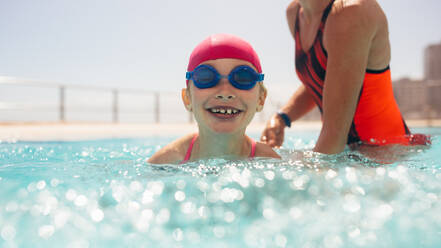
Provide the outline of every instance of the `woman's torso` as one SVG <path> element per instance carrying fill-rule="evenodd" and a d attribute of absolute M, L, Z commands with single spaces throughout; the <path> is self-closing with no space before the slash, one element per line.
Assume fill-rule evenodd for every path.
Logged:
<path fill-rule="evenodd" d="M 379 49 L 379 44 L 372 46 L 369 52 L 368 67 L 371 65 L 376 69 L 366 69 L 362 87 L 360 92 L 356 110 L 348 137 L 348 144 L 360 141 L 371 144 L 398 143 L 406 143 L 405 135 L 410 133 L 402 117 L 393 95 L 389 66 L 387 64 L 389 60 L 390 54 L 389 44 L 387 36 L 387 25 L 384 30 L 377 31 L 386 33 L 378 34 L 387 38 L 374 38 L 372 42 L 381 43 L 383 47 Z M 332 0 L 323 13 L 320 22 L 311 22 L 312 28 L 316 27 L 318 32 L 301 32 L 301 28 L 305 29 L 307 25 L 299 21 L 299 12 L 297 12 L 294 31 L 294 36 L 296 45 L 295 54 L 296 70 L 299 77 L 302 82 L 311 94 L 321 112 L 323 112 L 322 101 L 328 55 L 325 46 L 325 33 L 326 21 L 333 7 L 334 0 Z M 381 50 L 387 50 L 389 53 L 377 55 Z M 302 44 L 302 41 L 307 42 L 312 41 L 312 45 L 306 44 Z M 386 65 L 384 68 L 377 69 L 382 63 Z M 300 35 L 306 34 L 305 39 Z"/>

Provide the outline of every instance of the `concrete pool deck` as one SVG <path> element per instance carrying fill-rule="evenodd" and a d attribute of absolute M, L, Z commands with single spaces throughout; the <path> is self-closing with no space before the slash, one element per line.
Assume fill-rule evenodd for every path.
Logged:
<path fill-rule="evenodd" d="M 196 124 L 146 124 L 142 123 L 132 124 L 92 123 L 0 123 L 0 141 L 21 140 L 31 141 L 68 140 L 100 139 L 103 138 L 141 138 L 156 135 L 182 135 L 197 131 Z M 300 121 L 295 123 L 290 131 L 313 130 L 319 130 L 321 126 L 321 122 L 317 121 Z M 419 127 L 429 127 L 427 126 L 441 127 L 441 120 L 410 120 L 406 121 L 410 128 Z M 247 129 L 247 133 L 260 133 L 264 127 L 265 123 L 253 123 Z"/>

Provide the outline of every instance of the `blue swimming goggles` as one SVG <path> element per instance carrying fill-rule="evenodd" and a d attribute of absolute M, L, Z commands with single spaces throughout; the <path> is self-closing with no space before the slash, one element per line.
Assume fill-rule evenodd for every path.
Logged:
<path fill-rule="evenodd" d="M 211 88 L 218 84 L 221 78 L 228 78 L 229 81 L 235 88 L 243 90 L 247 90 L 251 89 L 255 86 L 257 82 L 263 81 L 264 77 L 264 74 L 260 74 L 255 71 L 252 67 L 245 65 L 241 65 L 236 67 L 227 75 L 222 75 L 213 67 L 209 65 L 204 64 L 198 66 L 192 71 L 186 73 L 186 80 L 193 80 L 195 86 L 200 89 Z"/>

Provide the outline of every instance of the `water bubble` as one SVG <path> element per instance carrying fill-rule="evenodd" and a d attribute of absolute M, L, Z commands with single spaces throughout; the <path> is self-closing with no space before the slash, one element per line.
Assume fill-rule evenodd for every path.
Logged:
<path fill-rule="evenodd" d="M 147 210 L 143 210 L 140 217 L 135 220 L 135 225 L 139 231 L 143 232 L 147 232 L 150 226 L 150 222 L 154 215 L 153 211 L 150 209 L 145 209 Z"/>
<path fill-rule="evenodd" d="M 52 236 L 55 230 L 53 226 L 51 225 L 43 225 L 45 226 L 41 226 L 38 231 L 40 237 L 45 238 L 43 239 L 47 239 Z"/>
<path fill-rule="evenodd" d="M 148 204 L 153 202 L 154 201 L 153 196 L 153 192 L 149 191 L 150 190 L 145 190 L 143 193 L 141 202 L 144 204 Z"/>
<path fill-rule="evenodd" d="M 381 177 L 385 175 L 386 171 L 386 169 L 382 167 L 380 167 L 376 169 L 376 174 Z"/>
<path fill-rule="evenodd" d="M 138 212 L 138 211 L 140 208 L 140 204 L 138 202 L 134 201 L 130 201 L 129 203 L 128 201 L 127 210 L 130 213 Z"/>
<path fill-rule="evenodd" d="M 355 169 L 353 168 L 347 167 L 345 168 L 346 172 L 346 177 L 347 181 L 351 183 L 355 183 L 357 180 L 357 176 L 355 172 Z"/>
<path fill-rule="evenodd" d="M 287 239 L 284 235 L 280 234 L 277 234 L 275 238 L 275 240 L 276 246 L 281 247 L 285 247 L 287 243 Z"/>
<path fill-rule="evenodd" d="M 181 202 L 185 200 L 185 196 L 186 197 L 184 192 L 182 191 L 176 191 L 174 196 L 176 200 L 177 201 Z"/>
<path fill-rule="evenodd" d="M 87 197 L 83 195 L 80 195 L 76 197 L 74 201 L 74 204 L 79 207 L 81 207 L 85 206 L 88 202 L 88 201 Z"/>
<path fill-rule="evenodd" d="M 260 178 L 256 178 L 254 182 L 254 185 L 259 188 L 261 188 L 265 185 L 265 181 L 264 180 Z"/>
<path fill-rule="evenodd" d="M 54 215 L 54 221 L 55 227 L 60 228 L 64 226 L 67 222 L 69 219 L 71 215 L 71 212 L 62 210 L 58 210 L 60 211 L 56 211 Z"/>
<path fill-rule="evenodd" d="M 299 177 L 298 177 L 292 181 L 291 186 L 293 189 L 298 190 L 304 190 L 306 186 L 305 184 L 309 181 L 309 177 L 307 175 L 303 175 Z"/>
<path fill-rule="evenodd" d="M 204 206 L 202 206 L 198 208 L 198 214 L 201 218 L 206 219 L 208 217 L 209 209 L 206 207 Z"/>
<path fill-rule="evenodd" d="M 210 188 L 209 184 L 207 182 L 200 180 L 202 181 L 198 181 L 197 184 L 197 186 L 201 192 L 208 192 Z"/>
<path fill-rule="evenodd" d="M 102 210 L 97 208 L 95 209 L 93 209 L 90 213 L 90 215 L 91 217 L 94 222 L 99 222 L 103 220 L 104 216 L 104 214 Z"/>
<path fill-rule="evenodd" d="M 388 204 L 382 204 L 373 210 L 373 217 L 377 218 L 378 219 L 385 219 L 389 217 L 393 212 L 394 211 L 392 207 Z"/>
<path fill-rule="evenodd" d="M 36 190 L 36 183 L 35 182 L 31 182 L 27 187 L 27 190 L 30 192 L 32 192 Z"/>
<path fill-rule="evenodd" d="M 357 227 L 351 227 L 353 228 L 349 228 L 348 232 L 348 236 L 351 238 L 357 238 L 360 234 L 361 233 L 359 228 Z"/>
<path fill-rule="evenodd" d="M 225 188 L 221 191 L 220 198 L 223 202 L 229 203 L 233 202 L 237 199 L 241 197 L 240 196 L 239 190 L 232 188 Z"/>
<path fill-rule="evenodd" d="M 275 216 L 275 212 L 274 210 L 270 208 L 267 208 L 263 210 L 263 217 L 269 220 L 273 219 Z"/>
<path fill-rule="evenodd" d="M 352 193 L 362 195 L 364 196 L 366 194 L 364 189 L 363 188 L 359 186 L 356 186 L 351 189 Z"/>
<path fill-rule="evenodd" d="M 45 188 L 46 184 L 47 183 L 43 180 L 42 180 L 38 182 L 37 181 L 36 188 L 39 190 L 43 190 Z"/>
<path fill-rule="evenodd" d="M 129 188 L 134 192 L 141 192 L 143 188 L 141 183 L 138 181 L 132 181 L 130 184 Z"/>
<path fill-rule="evenodd" d="M 271 181 L 272 180 L 274 179 L 275 175 L 276 174 L 272 171 L 266 171 L 265 170 L 264 175 L 266 179 Z"/>
<path fill-rule="evenodd" d="M 156 217 L 156 222 L 159 224 L 163 224 L 169 221 L 170 217 L 170 211 L 166 208 L 164 208 L 160 210 Z"/>
<path fill-rule="evenodd" d="M 329 169 L 326 174 L 325 178 L 326 180 L 330 180 L 336 177 L 338 174 L 337 172 L 331 169 Z"/>
<path fill-rule="evenodd" d="M 147 184 L 147 188 L 154 194 L 157 195 L 161 195 L 163 191 L 164 187 L 164 183 L 161 181 L 157 181 L 155 182 L 150 182 Z"/>
<path fill-rule="evenodd" d="M 218 238 L 223 238 L 225 236 L 226 232 L 224 227 L 219 226 L 215 226 L 213 229 L 213 231 L 214 235 Z"/>
<path fill-rule="evenodd" d="M 397 179 L 399 176 L 398 172 L 396 170 L 392 170 L 388 172 L 388 175 L 390 178 Z"/>
<path fill-rule="evenodd" d="M 361 206 L 360 207 L 360 203 L 356 196 L 351 194 L 348 194 L 344 196 L 345 201 L 343 205 L 343 209 L 348 212 L 354 213 L 360 210 Z"/>
<path fill-rule="evenodd" d="M 186 184 L 186 183 L 185 181 L 181 179 L 182 180 L 178 180 L 176 183 L 176 187 L 181 190 L 185 188 Z"/>
<path fill-rule="evenodd" d="M 303 216 L 301 215 L 303 214 L 301 209 L 296 207 L 292 207 L 294 208 L 291 208 L 289 212 L 290 216 L 294 219 L 297 219 Z"/>
<path fill-rule="evenodd" d="M 13 226 L 9 225 L 5 225 L 1 230 L 1 237 L 6 241 L 10 241 L 14 239 L 16 234 L 16 230 Z"/>
<path fill-rule="evenodd" d="M 284 171 L 282 175 L 282 177 L 286 180 L 292 180 L 293 176 L 294 178 L 295 172 L 291 171 Z"/>
<path fill-rule="evenodd" d="M 233 212 L 229 211 L 228 210 L 225 214 L 224 220 L 228 223 L 232 223 L 235 219 L 235 214 Z"/>
<path fill-rule="evenodd" d="M 56 187 L 60 184 L 60 180 L 56 179 L 57 178 L 52 178 L 54 179 L 51 179 L 50 183 L 52 187 Z"/>
<path fill-rule="evenodd" d="M 177 228 L 173 231 L 172 235 L 174 240 L 178 241 L 179 242 L 183 240 L 184 236 L 182 229 L 178 228 Z"/>
<path fill-rule="evenodd" d="M 72 201 L 76 198 L 77 194 L 75 190 L 71 189 L 70 189 L 66 192 L 65 197 L 66 199 L 70 201 Z"/>
<path fill-rule="evenodd" d="M 194 203 L 189 201 L 190 202 L 186 202 L 182 204 L 181 205 L 181 211 L 185 214 L 190 214 L 194 212 L 195 212 L 196 208 L 196 207 Z"/>

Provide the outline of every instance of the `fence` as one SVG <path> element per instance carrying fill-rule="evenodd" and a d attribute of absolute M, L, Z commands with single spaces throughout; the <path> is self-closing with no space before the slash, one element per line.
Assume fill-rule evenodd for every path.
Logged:
<path fill-rule="evenodd" d="M 185 109 L 181 101 L 180 92 L 149 91 L 138 89 L 123 89 L 74 85 L 59 83 L 51 83 L 43 81 L 21 79 L 6 77 L 0 77 L 0 122 L 30 122 L 34 121 L 65 122 L 74 122 L 78 121 L 91 122 L 111 122 L 115 123 L 124 122 L 170 123 L 192 122 L 192 117 Z M 281 106 L 268 98 L 264 110 L 256 115 L 254 122 L 264 122 Z"/>

